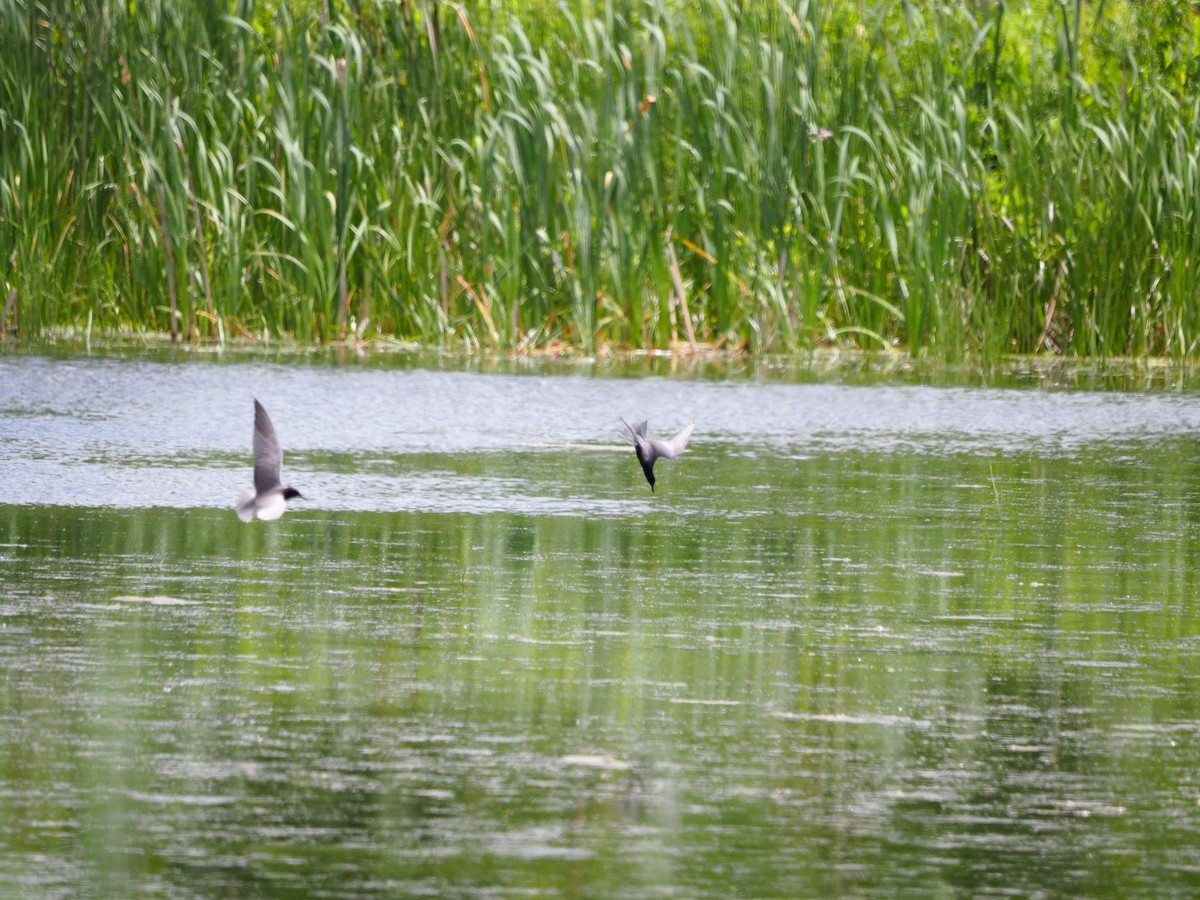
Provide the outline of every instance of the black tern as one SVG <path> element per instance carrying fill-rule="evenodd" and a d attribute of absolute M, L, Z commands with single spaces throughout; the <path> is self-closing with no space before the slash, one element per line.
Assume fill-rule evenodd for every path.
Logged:
<path fill-rule="evenodd" d="M 264 407 L 255 399 L 255 425 L 253 439 L 254 463 L 254 489 L 247 488 L 240 494 L 237 506 L 237 515 L 245 523 L 257 518 L 266 522 L 280 518 L 286 510 L 286 501 L 295 498 L 304 499 L 298 490 L 281 484 L 282 450 L 271 421 Z"/>
<path fill-rule="evenodd" d="M 622 439 L 634 446 L 636 454 L 653 493 L 655 484 L 653 469 L 656 460 L 660 458 L 671 460 L 676 458 L 683 452 L 694 429 L 694 424 L 689 425 L 669 440 L 650 439 L 646 437 L 647 421 L 643 421 L 632 426 L 622 418 L 624 427 L 621 432 Z"/>

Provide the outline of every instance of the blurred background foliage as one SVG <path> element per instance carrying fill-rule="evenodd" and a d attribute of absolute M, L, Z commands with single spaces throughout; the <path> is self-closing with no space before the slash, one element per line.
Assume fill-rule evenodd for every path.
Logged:
<path fill-rule="evenodd" d="M 1198 4 L 1176 0 L 877 2 L 814 0 L 640 0 L 447 3 L 434 0 L 199 0 L 193 3 L 0 0 L 0 226 L 6 334 L 38 335 L 57 327 L 170 331 L 187 341 L 290 338 L 303 343 L 390 337 L 458 350 L 670 346 L 674 343 L 788 353 L 818 345 L 902 348 L 944 359 L 1017 353 L 1190 356 L 1200 335 Z"/>

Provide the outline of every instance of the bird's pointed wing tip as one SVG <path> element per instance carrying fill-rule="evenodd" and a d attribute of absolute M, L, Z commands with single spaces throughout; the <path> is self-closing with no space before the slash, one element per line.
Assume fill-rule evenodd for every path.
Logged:
<path fill-rule="evenodd" d="M 621 437 L 628 443 L 634 444 L 638 436 L 645 437 L 647 422 L 646 420 L 630 425 L 623 417 L 617 416 L 623 424 L 621 432 Z"/>

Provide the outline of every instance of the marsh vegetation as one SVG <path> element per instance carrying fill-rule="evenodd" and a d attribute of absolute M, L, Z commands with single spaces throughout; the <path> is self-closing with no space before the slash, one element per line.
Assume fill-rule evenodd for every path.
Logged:
<path fill-rule="evenodd" d="M 5 329 L 32 336 L 57 327 L 167 331 L 184 340 L 393 338 L 465 350 L 703 345 L 787 352 L 819 345 L 902 348 L 951 360 L 967 354 L 1190 355 L 1199 337 L 1200 112 L 1196 6 L 1183 2 L 821 2 L 817 0 L 612 0 L 608 2 L 338 2 L 1 0 L 0 14 L 0 217 Z"/>

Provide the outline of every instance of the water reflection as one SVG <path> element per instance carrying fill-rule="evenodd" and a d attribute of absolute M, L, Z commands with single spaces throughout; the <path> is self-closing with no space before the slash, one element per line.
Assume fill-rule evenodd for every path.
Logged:
<path fill-rule="evenodd" d="M 402 417 L 365 450 L 318 412 L 292 417 L 288 473 L 306 466 L 318 499 L 268 528 L 241 526 L 229 504 L 247 470 L 249 431 L 244 410 L 225 427 L 139 430 L 140 393 L 111 371 L 115 394 L 5 399 L 35 413 L 5 416 L 7 461 L 41 446 L 0 515 L 0 893 L 442 894 L 512 891 L 589 896 L 955 894 L 1175 895 L 1193 893 L 1200 878 L 1200 633 L 1197 626 L 1199 516 L 1192 442 L 1177 432 L 1195 411 L 1187 398 L 1126 398 L 1116 426 L 1102 397 L 931 391 L 761 393 L 748 386 L 650 497 L 628 449 L 610 450 L 606 409 L 631 385 L 512 378 L 478 388 L 505 422 L 493 435 L 457 437 L 459 449 L 429 451 Z M 311 378 L 266 366 L 247 371 L 303 412 L 345 375 L 313 369 Z M 159 367 L 189 401 L 235 383 L 239 374 L 218 366 Z M 440 384 L 434 374 L 393 373 L 371 385 L 377 395 Z M 550 423 L 510 424 L 525 380 Z M 682 385 L 676 402 L 706 403 L 728 387 Z M 535 446 L 543 430 L 584 446 L 569 454 Z M 98 428 L 107 449 L 85 456 L 83 428 Z M 80 420 L 51 439 L 39 429 L 57 418 Z M 953 427 L 942 405 L 968 407 L 981 406 Z M 924 437 L 884 439 L 919 418 Z M 892 425 L 852 424 L 887 407 Z M 465 427 L 449 412 L 428 434 Z M 113 401 L 119 410 L 109 418 L 86 411 Z M 736 441 L 735 428 L 772 420 Z M 1136 431 L 1170 410 L 1172 421 Z"/>

